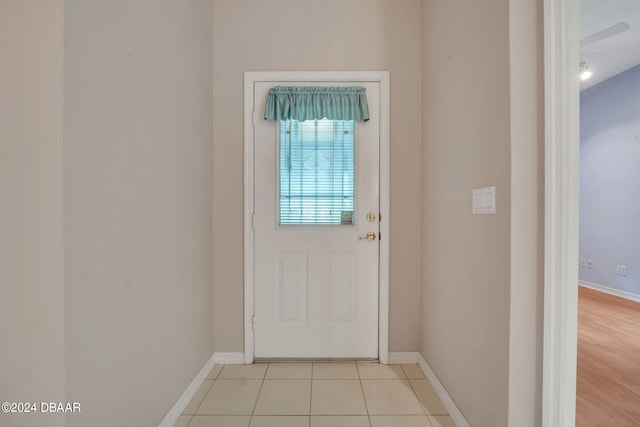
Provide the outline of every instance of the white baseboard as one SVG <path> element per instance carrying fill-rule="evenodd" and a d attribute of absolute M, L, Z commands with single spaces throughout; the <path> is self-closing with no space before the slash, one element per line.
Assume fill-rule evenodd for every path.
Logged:
<path fill-rule="evenodd" d="M 173 427 L 173 426 L 206 378 L 215 365 L 215 361 L 216 353 L 214 353 L 199 372 L 170 410 L 158 426 L 161 427 Z"/>
<path fill-rule="evenodd" d="M 210 358 L 196 376 L 173 406 L 159 425 L 159 427 L 173 427 L 175 423 L 195 394 L 215 365 L 224 364 L 244 364 L 244 353 L 216 352 Z"/>
<path fill-rule="evenodd" d="M 445 388 L 420 353 L 417 353 L 417 362 L 422 371 L 440 399 L 456 427 L 470 427 L 469 423 L 466 420 L 463 415 L 447 392 Z"/>
<path fill-rule="evenodd" d="M 413 364 L 417 363 L 440 399 L 447 411 L 450 417 L 457 427 L 470 427 L 463 415 L 449 395 L 444 387 L 425 360 L 419 352 L 395 352 L 389 354 L 388 364 Z"/>
<path fill-rule="evenodd" d="M 418 363 L 418 358 L 419 352 L 390 352 L 388 355 L 388 364 L 414 364 Z"/>
<path fill-rule="evenodd" d="M 589 282 L 584 281 L 580 281 L 579 285 L 584 287 L 622 298 L 636 302 L 640 302 L 640 295 L 620 290 L 606 286 Z"/>
<path fill-rule="evenodd" d="M 245 364 L 245 357 L 244 353 L 237 352 L 216 352 L 214 355 L 215 360 L 215 364 Z"/>

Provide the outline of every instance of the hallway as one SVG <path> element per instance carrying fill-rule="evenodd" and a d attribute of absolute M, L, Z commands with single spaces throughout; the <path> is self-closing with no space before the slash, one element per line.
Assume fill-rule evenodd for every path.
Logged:
<path fill-rule="evenodd" d="M 126 0 L 54 0 L 50 2 L 0 2 L 0 92 L 5 100 L 0 107 L 1 264 L 0 335 L 2 339 L 0 387 L 9 402 L 81 403 L 81 411 L 64 417 L 43 411 L 28 416 L 0 414 L 0 425 L 15 427 L 172 427 L 215 363 L 244 363 L 257 355 L 249 334 L 256 312 L 255 277 L 249 269 L 251 222 L 260 220 L 262 211 L 244 212 L 256 183 L 244 175 L 257 163 L 245 155 L 245 146 L 263 121 L 265 106 L 251 109 L 244 73 L 280 71 L 315 74 L 316 83 L 330 83 L 317 72 L 389 73 L 389 86 L 378 94 L 389 115 L 376 132 L 389 140 L 377 161 L 380 177 L 354 181 L 354 198 L 367 181 L 388 195 L 387 209 L 372 202 L 369 209 L 339 210 L 340 227 L 353 232 L 353 219 L 362 213 L 350 244 L 365 246 L 378 230 L 379 259 L 389 259 L 383 266 L 337 260 L 333 272 L 359 267 L 378 277 L 378 302 L 365 307 L 378 312 L 377 352 L 366 356 L 396 363 L 419 363 L 448 410 L 444 415 L 419 399 L 433 394 L 425 379 L 412 378 L 411 368 L 350 364 L 348 376 L 321 377 L 322 364 L 303 365 L 304 377 L 288 379 L 274 365 L 218 368 L 224 378 L 211 377 L 179 425 L 256 425 L 271 421 L 312 426 L 349 424 L 447 426 L 454 420 L 459 427 L 537 427 L 543 424 L 544 325 L 545 239 L 545 188 L 546 156 L 543 1 L 498 0 L 493 2 L 430 0 L 326 0 L 320 3 L 295 0 L 192 0 L 173 2 Z M 332 278 L 328 282 L 337 303 L 332 317 L 346 322 L 354 295 Z M 299 285 L 291 316 L 300 319 L 325 303 Z M 473 213 L 473 194 L 495 186 L 496 213 Z M 299 260 L 300 277 L 318 279 L 301 250 L 285 251 L 283 259 Z M 327 163 L 311 154 L 306 166 L 319 172 Z M 370 229 L 369 212 L 389 231 Z M 343 254 L 344 248 L 332 239 L 330 251 Z M 241 378 L 252 369 L 265 369 L 255 378 Z M 261 328 L 263 318 L 256 314 L 254 327 Z M 552 148 L 564 149 L 564 137 Z M 286 414 L 296 404 L 299 414 Z"/>
<path fill-rule="evenodd" d="M 433 390 L 417 365 L 383 365 L 369 362 L 347 363 L 258 363 L 251 365 L 217 365 L 213 369 L 176 423 L 175 427 L 387 427 L 454 427 L 453 423 Z"/>

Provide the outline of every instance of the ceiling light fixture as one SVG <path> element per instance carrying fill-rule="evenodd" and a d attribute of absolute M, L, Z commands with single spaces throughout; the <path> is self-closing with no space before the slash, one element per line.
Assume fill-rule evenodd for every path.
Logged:
<path fill-rule="evenodd" d="M 580 78 L 583 82 L 584 81 L 590 78 L 593 74 L 589 69 L 588 64 L 587 66 L 586 62 L 581 62 L 580 65 Z"/>

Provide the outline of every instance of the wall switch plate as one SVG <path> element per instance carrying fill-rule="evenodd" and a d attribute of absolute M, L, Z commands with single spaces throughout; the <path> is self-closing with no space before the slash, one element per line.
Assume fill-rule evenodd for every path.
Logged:
<path fill-rule="evenodd" d="M 591 260 L 586 260 L 587 262 L 587 269 L 592 269 L 593 267 L 593 261 Z"/>
<path fill-rule="evenodd" d="M 587 260 L 585 259 L 581 259 L 581 265 L 580 263 L 581 268 L 587 268 Z"/>
<path fill-rule="evenodd" d="M 472 214 L 496 214 L 496 209 L 495 186 L 487 187 L 472 189 Z"/>
<path fill-rule="evenodd" d="M 622 276 L 627 276 L 627 266 L 625 265 L 617 265 L 616 268 L 616 274 Z"/>

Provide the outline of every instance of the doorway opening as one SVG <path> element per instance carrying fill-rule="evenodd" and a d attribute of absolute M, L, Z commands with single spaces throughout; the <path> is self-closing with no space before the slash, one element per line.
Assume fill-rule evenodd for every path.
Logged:
<path fill-rule="evenodd" d="M 244 217 L 245 363 L 252 363 L 255 357 L 317 357 L 327 347 L 326 355 L 337 354 L 343 357 L 378 357 L 381 363 L 388 362 L 389 226 L 389 72 L 246 72 L 245 76 Z M 264 123 L 263 104 L 267 89 L 281 84 L 302 86 L 355 85 L 366 87 L 375 101 L 376 125 L 355 127 L 355 137 L 379 143 L 379 150 L 360 150 L 356 156 L 349 154 L 351 125 L 339 124 L 341 150 L 339 158 L 348 163 L 350 157 L 358 158 L 359 166 L 353 170 L 341 161 L 340 179 L 336 181 L 336 172 L 325 149 L 314 148 L 301 158 L 299 127 L 292 123 Z M 300 198 L 310 198 L 309 187 L 292 185 L 282 190 L 282 185 L 300 178 L 338 182 L 342 192 L 350 193 L 349 175 L 357 170 L 356 182 L 361 184 L 376 183 L 369 192 L 376 197 L 370 206 L 357 207 L 358 201 L 367 201 L 366 191 L 354 190 L 356 207 L 350 207 L 350 201 L 343 198 L 338 207 L 316 194 L 314 200 L 317 212 L 298 206 Z M 321 344 L 313 349 L 313 339 L 301 347 L 296 345 L 310 329 L 314 306 L 322 303 L 330 309 L 330 322 L 315 331 L 315 336 L 322 337 Z M 352 346 L 349 340 L 361 334 L 344 334 L 358 320 L 367 337 L 360 346 Z M 368 261 L 357 262 L 363 252 L 375 255 L 377 266 L 367 269 Z M 295 224 L 291 222 L 303 221 L 322 213 L 322 224 Z M 359 293 L 359 282 L 369 282 L 369 293 Z M 327 144 L 314 127 L 315 145 Z M 333 275 L 327 286 L 316 278 L 326 274 Z M 335 123 L 325 123 L 326 127 L 327 135 L 335 133 Z M 375 278 L 375 296 L 371 291 L 371 278 Z M 366 328 L 367 319 L 376 323 L 373 328 Z M 368 351 L 351 350 L 365 345 Z M 298 245 L 311 241 L 306 250 Z M 336 304 L 325 301 L 333 296 Z M 325 239 L 319 250 L 318 239 Z M 355 252 L 345 249 L 350 244 Z M 288 166 L 291 160 L 300 163 Z M 370 239 L 370 234 L 380 239 Z"/>

